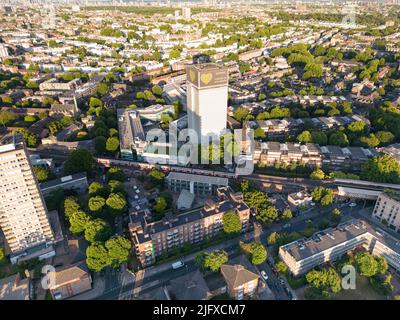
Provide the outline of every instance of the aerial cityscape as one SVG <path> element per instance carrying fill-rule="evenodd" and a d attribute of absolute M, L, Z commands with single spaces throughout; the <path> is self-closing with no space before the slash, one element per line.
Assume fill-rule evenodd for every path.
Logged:
<path fill-rule="evenodd" d="M 263 300 L 400 300 L 400 0 L 321 1 L 267 0 L 130 1 L 126 0 L 0 0 L 0 300 L 107 300 L 168 301 L 186 300 L 222 302 Z M 187 315 L 194 310 L 159 308 L 153 314 Z M 240 309 L 228 309 L 231 315 L 240 314 Z"/>

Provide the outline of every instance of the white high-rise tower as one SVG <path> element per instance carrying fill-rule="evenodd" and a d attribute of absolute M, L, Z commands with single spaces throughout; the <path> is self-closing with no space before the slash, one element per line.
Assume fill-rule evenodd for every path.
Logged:
<path fill-rule="evenodd" d="M 0 143 L 0 226 L 6 239 L 11 262 L 14 263 L 22 259 L 29 259 L 37 257 L 42 258 L 47 258 L 55 254 L 52 244 L 55 239 L 50 223 L 44 200 L 40 192 L 38 183 L 34 175 L 32 167 L 30 163 L 21 135 L 5 136 Z"/>
<path fill-rule="evenodd" d="M 188 124 L 189 129 L 195 130 L 199 138 L 204 143 L 208 143 L 207 136 L 221 134 L 226 129 L 227 117 L 228 85 L 228 70 L 226 67 L 212 63 L 199 63 L 188 66 L 186 71 L 187 75 L 187 102 Z"/>

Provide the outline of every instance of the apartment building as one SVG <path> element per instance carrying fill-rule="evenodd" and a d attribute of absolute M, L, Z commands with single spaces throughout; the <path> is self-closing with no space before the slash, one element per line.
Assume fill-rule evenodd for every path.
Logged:
<path fill-rule="evenodd" d="M 253 297 L 257 293 L 259 278 L 258 272 L 256 268 L 249 262 L 247 258 L 242 255 L 228 261 L 228 263 L 221 266 L 221 273 L 227 285 L 227 292 L 229 296 L 237 300 L 241 300 L 247 297 Z"/>
<path fill-rule="evenodd" d="M 262 143 L 256 142 L 255 146 L 254 157 L 254 161 L 263 164 L 267 166 L 273 166 L 278 163 L 286 163 L 287 166 L 294 162 L 299 163 L 303 163 L 307 165 L 314 166 L 321 166 L 322 160 L 318 145 L 309 143 L 303 145 L 296 143 L 286 143 L 272 142 Z"/>
<path fill-rule="evenodd" d="M 117 109 L 117 114 L 119 131 L 119 135 L 121 155 L 122 159 L 127 160 L 134 160 L 134 149 L 137 155 L 142 154 L 145 146 L 146 146 L 145 135 L 141 122 L 140 117 L 138 111 L 131 109 Z"/>
<path fill-rule="evenodd" d="M 161 221 L 152 221 L 151 216 L 148 212 L 136 212 L 131 214 L 129 227 L 134 244 L 137 257 L 143 266 L 148 266 L 154 263 L 157 256 L 174 248 L 182 246 L 186 243 L 190 243 L 194 244 L 202 241 L 207 237 L 211 238 L 219 234 L 223 229 L 223 217 L 225 213 L 232 211 L 238 213 L 242 226 L 242 232 L 248 229 L 250 214 L 250 208 L 243 202 L 243 193 L 235 193 L 228 187 L 224 187 L 217 190 L 217 198 L 208 200 L 203 208 L 193 210 L 177 215 L 167 214 Z"/>
<path fill-rule="evenodd" d="M 273 142 L 262 143 L 256 140 L 254 154 L 254 162 L 268 166 L 273 166 L 279 163 L 289 165 L 294 162 L 304 164 L 313 167 L 322 167 L 331 170 L 348 170 L 359 171 L 363 163 L 369 159 L 378 155 L 378 153 L 375 149 L 358 147 L 348 147 L 342 148 L 338 146 L 323 146 L 321 147 L 317 144 L 310 143 L 302 144 L 289 142 L 285 143 Z"/>
<path fill-rule="evenodd" d="M 358 171 L 361 169 L 361 165 L 366 161 L 371 158 L 380 155 L 376 150 L 371 148 L 353 147 L 348 147 L 342 148 L 338 146 L 321 146 L 320 150 L 322 158 L 322 166 L 327 168 L 331 170 L 341 170 Z"/>
<path fill-rule="evenodd" d="M 165 181 L 167 188 L 172 191 L 179 192 L 183 190 L 187 190 L 194 194 L 202 196 L 210 195 L 214 193 L 220 187 L 224 187 L 228 186 L 228 179 L 224 178 L 191 174 L 174 172 L 170 172 L 166 178 Z"/>
<path fill-rule="evenodd" d="M 363 248 L 376 256 L 384 256 L 393 268 L 400 270 L 400 241 L 382 230 L 375 228 L 363 220 L 357 219 L 354 219 L 340 224 L 335 228 L 330 228 L 316 233 L 310 238 L 304 238 L 279 247 L 279 255 L 294 276 L 304 274 L 313 268 L 327 262 L 337 260 L 349 252 L 357 248 Z"/>
<path fill-rule="evenodd" d="M 54 235 L 49 220 L 47 209 L 43 198 L 40 192 L 38 183 L 34 175 L 32 166 L 29 160 L 22 137 L 19 135 L 11 135 L 4 137 L 1 141 L 0 152 L 0 225 L 7 242 L 7 250 L 10 254 L 10 259 L 12 263 L 37 257 L 40 259 L 54 256 L 55 254 L 52 244 L 54 240 Z"/>
<path fill-rule="evenodd" d="M 51 79 L 46 81 L 40 84 L 39 87 L 40 91 L 68 91 L 76 89 L 80 83 L 80 79 L 74 79 L 68 82 L 58 82 L 57 78 L 53 78 Z"/>
<path fill-rule="evenodd" d="M 139 112 L 141 118 L 152 121 L 160 121 L 162 113 L 163 114 L 168 114 L 173 115 L 175 111 L 175 107 L 172 105 L 165 105 L 155 104 L 157 105 L 152 105 L 146 108 L 136 110 Z"/>
<path fill-rule="evenodd" d="M 288 194 L 287 199 L 289 203 L 296 207 L 299 206 L 305 206 L 309 205 L 312 201 L 312 197 L 309 193 L 304 190 L 303 190 L 301 191 L 300 191 Z"/>
<path fill-rule="evenodd" d="M 388 224 L 388 226 L 396 231 L 396 232 L 400 232 L 400 217 L 399 213 L 400 207 L 400 192 L 391 189 L 387 189 L 379 195 L 373 211 L 373 216 L 384 222 Z"/>

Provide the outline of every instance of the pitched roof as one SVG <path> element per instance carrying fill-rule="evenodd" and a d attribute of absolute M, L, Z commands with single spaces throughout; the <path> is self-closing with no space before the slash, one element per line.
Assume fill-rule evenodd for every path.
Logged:
<path fill-rule="evenodd" d="M 65 268 L 58 271 L 56 271 L 56 278 L 55 282 L 56 286 L 60 286 L 66 283 L 83 277 L 87 275 L 88 271 L 86 266 L 84 262 L 75 265 L 71 267 Z"/>
<path fill-rule="evenodd" d="M 202 275 L 199 270 L 197 270 L 183 276 L 170 280 L 171 293 L 173 293 L 177 300 L 205 300 L 210 298 L 211 294 L 209 289 Z"/>
<path fill-rule="evenodd" d="M 239 264 L 229 265 L 226 264 L 221 266 L 221 272 L 227 283 L 229 287 L 234 288 L 236 288 L 249 282 L 258 279 L 258 275 L 246 269 L 243 265 Z"/>

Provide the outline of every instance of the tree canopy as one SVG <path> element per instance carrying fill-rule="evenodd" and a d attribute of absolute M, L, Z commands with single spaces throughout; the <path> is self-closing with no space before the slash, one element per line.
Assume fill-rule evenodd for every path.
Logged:
<path fill-rule="evenodd" d="M 64 170 L 66 174 L 72 174 L 82 172 L 91 173 L 94 167 L 95 163 L 95 162 L 92 155 L 89 151 L 85 149 L 79 148 L 79 149 L 72 151 L 69 155 L 67 159 L 64 164 Z"/>
<path fill-rule="evenodd" d="M 241 231 L 242 227 L 239 215 L 235 212 L 233 211 L 229 211 L 224 214 L 223 219 L 223 228 L 225 233 L 230 234 L 234 233 L 238 233 Z"/>

